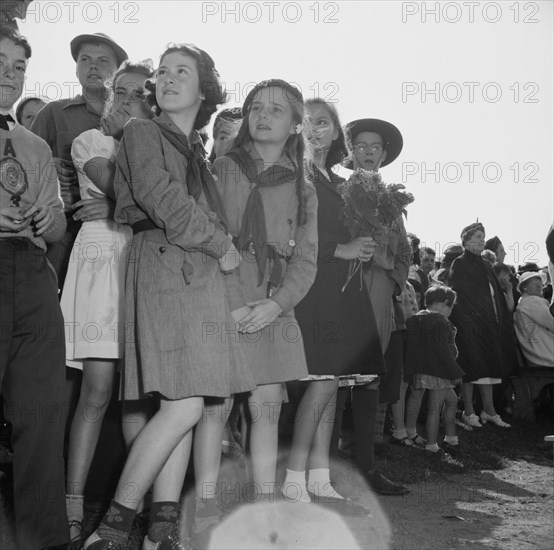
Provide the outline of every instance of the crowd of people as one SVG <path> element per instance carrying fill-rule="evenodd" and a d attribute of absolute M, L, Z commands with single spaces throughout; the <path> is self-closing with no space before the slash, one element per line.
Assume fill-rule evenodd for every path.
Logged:
<path fill-rule="evenodd" d="M 377 471 L 375 452 L 383 452 L 385 417 L 391 410 L 393 429 L 389 443 L 412 447 L 433 456 L 462 453 L 455 423 L 477 430 L 488 422 L 506 430 L 503 396 L 510 393 L 509 379 L 523 365 L 554 366 L 554 318 L 547 298 L 547 272 L 529 264 L 518 272 L 504 264 L 505 252 L 499 237 L 486 240 L 485 227 L 478 221 L 462 229 L 459 244 L 448 246 L 439 265 L 434 250 L 406 231 L 402 217 L 380 234 L 352 237 L 344 223 L 339 185 L 356 169 L 378 172 L 399 157 L 403 144 L 401 132 L 390 122 L 368 117 L 342 125 L 335 105 L 318 98 L 305 101 L 299 89 L 282 79 L 264 80 L 252 88 L 241 109 L 221 109 L 227 98 L 210 54 L 191 44 L 170 44 L 154 70 L 150 62 L 131 62 L 121 46 L 103 33 L 79 35 L 69 45 L 83 93 L 73 98 L 50 102 L 21 96 L 32 46 L 13 28 L 0 28 L 1 64 L 0 314 L 3 330 L 0 377 L 7 419 L 13 426 L 14 498 L 18 541 L 22 548 L 62 547 L 69 542 L 93 550 L 123 547 L 146 496 L 151 491 L 148 532 L 143 549 L 181 548 L 176 529 L 181 493 L 191 454 L 194 467 L 196 503 L 191 532 L 194 547 L 205 548 L 222 515 L 213 487 L 218 481 L 222 451 L 246 454 L 257 502 L 282 500 L 301 507 L 316 501 L 344 515 L 368 516 L 369 510 L 336 491 L 329 460 L 336 453 L 351 456 L 370 487 L 381 495 L 402 495 L 410 490 Z M 114 390 L 123 402 L 121 423 L 128 454 L 110 506 L 93 533 L 83 533 L 85 487 L 107 407 Z M 296 408 L 284 483 L 277 484 L 279 420 L 283 403 Z M 47 415 L 44 405 L 64 407 L 67 367 L 81 371 L 79 397 L 72 418 Z M 206 129 L 216 111 L 211 156 L 205 155 Z M 56 489 L 47 504 L 27 495 L 48 486 Z M 417 418 L 427 393 L 425 434 L 417 433 Z M 361 277 L 346 284 L 353 261 L 361 263 Z M 66 419 L 70 425 L 67 457 L 63 457 Z M 347 409 L 351 410 L 352 430 L 343 423 Z M 457 420 L 459 397 L 464 409 Z M 551 232 L 547 248 L 554 254 Z"/>

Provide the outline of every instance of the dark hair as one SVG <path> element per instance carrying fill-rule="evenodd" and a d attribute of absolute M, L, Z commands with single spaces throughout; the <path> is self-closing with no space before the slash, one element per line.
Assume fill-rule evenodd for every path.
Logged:
<path fill-rule="evenodd" d="M 496 254 L 498 253 L 498 249 L 502 244 L 498 236 L 488 239 L 485 243 L 485 249 L 490 250 Z"/>
<path fill-rule="evenodd" d="M 242 119 L 242 110 L 238 106 L 233 108 L 227 108 L 220 111 L 216 116 L 213 127 L 212 132 L 213 139 L 216 140 L 220 129 L 227 122 L 233 122 L 238 125 Z M 215 145 L 211 149 L 210 155 L 208 160 L 213 163 L 216 158 Z"/>
<path fill-rule="evenodd" d="M 512 276 L 512 272 L 509 266 L 505 264 L 496 262 L 493 267 L 496 275 L 498 276 L 504 272 L 508 273 L 509 276 Z"/>
<path fill-rule="evenodd" d="M 226 95 L 222 85 L 219 73 L 216 68 L 213 60 L 208 53 L 192 44 L 179 44 L 171 43 L 160 57 L 160 64 L 166 55 L 173 53 L 180 53 L 183 55 L 191 57 L 195 61 L 198 74 L 200 91 L 204 97 L 202 101 L 194 123 L 194 129 L 199 130 L 203 128 L 208 124 L 213 113 L 217 111 L 218 106 L 226 102 Z M 147 102 L 152 105 L 156 114 L 160 114 L 161 110 L 156 99 L 156 87 L 155 80 L 150 80 L 146 82 L 145 87 L 148 91 L 146 98 Z"/>
<path fill-rule="evenodd" d="M 41 102 L 41 101 L 46 103 L 46 100 L 40 97 L 31 96 L 21 100 L 17 107 L 16 112 L 16 118 L 18 123 L 21 124 L 22 122 L 23 110 L 25 106 L 26 105 L 31 102 Z"/>
<path fill-rule="evenodd" d="M 0 24 L 0 40 L 7 39 L 11 41 L 17 46 L 21 46 L 24 50 L 26 60 L 30 59 L 32 54 L 32 50 L 29 42 L 27 38 L 19 33 L 18 29 L 13 27 L 7 26 L 4 24 Z"/>
<path fill-rule="evenodd" d="M 420 252 L 419 245 L 421 241 L 414 233 L 408 232 L 407 235 L 408 240 L 412 249 L 412 265 L 420 265 Z"/>
<path fill-rule="evenodd" d="M 422 290 L 422 287 L 421 282 L 415 279 L 408 279 L 408 280 L 414 289 L 415 292 L 421 294 Z"/>
<path fill-rule="evenodd" d="M 436 303 L 444 303 L 448 306 L 453 306 L 456 300 L 457 295 L 456 292 L 449 287 L 443 284 L 432 284 L 428 289 L 425 294 L 425 302 L 428 307 Z"/>
<path fill-rule="evenodd" d="M 459 256 L 463 254 L 464 250 L 463 245 L 455 243 L 448 246 L 444 249 L 444 255 L 441 264 L 441 268 L 449 268 L 453 261 Z"/>
<path fill-rule="evenodd" d="M 318 98 L 305 100 L 305 106 L 312 106 L 310 105 L 322 106 L 326 109 L 330 116 L 336 130 L 338 130 L 338 137 L 332 142 L 326 157 L 325 168 L 329 169 L 336 165 L 341 163 L 348 154 L 345 135 L 339 119 L 338 113 L 335 105 L 320 98 Z"/>
<path fill-rule="evenodd" d="M 239 147 L 253 141 L 249 129 L 249 117 L 251 104 L 257 92 L 265 87 L 280 87 L 286 92 L 283 95 L 291 106 L 292 110 L 293 120 L 296 124 L 302 124 L 304 117 L 304 104 L 301 92 L 288 83 L 277 80 L 268 80 L 260 83 L 250 92 L 246 99 L 243 108 L 243 119 L 237 135 L 233 143 L 232 148 Z M 305 149 L 302 131 L 289 135 L 284 147 L 284 151 L 287 157 L 295 168 L 297 176 L 296 179 L 296 190 L 298 202 L 297 223 L 300 227 L 307 222 L 304 164 L 304 153 Z M 279 82 L 283 82 L 287 86 L 281 86 Z M 292 94 L 291 90 L 296 90 Z M 255 89 L 256 93 L 252 93 Z"/>
<path fill-rule="evenodd" d="M 431 255 L 436 256 L 436 251 L 433 249 L 429 247 L 425 247 L 421 249 L 421 252 L 425 252 L 427 255 Z"/>

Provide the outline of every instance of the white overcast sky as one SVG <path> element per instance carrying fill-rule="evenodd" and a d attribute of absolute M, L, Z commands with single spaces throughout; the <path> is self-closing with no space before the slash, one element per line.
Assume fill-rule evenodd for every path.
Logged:
<path fill-rule="evenodd" d="M 407 2 L 393 1 L 287 2 L 101 1 L 34 1 L 20 29 L 30 40 L 34 51 L 27 77 L 26 95 L 46 95 L 55 100 L 78 91 L 74 64 L 69 51 L 69 41 L 79 33 L 104 32 L 117 40 L 133 59 L 153 58 L 156 64 L 168 41 L 195 43 L 212 55 L 230 94 L 230 105 L 240 105 L 251 84 L 267 78 L 283 78 L 300 86 L 306 98 L 317 95 L 336 102 L 343 124 L 357 118 L 369 117 L 386 119 L 399 127 L 404 137 L 404 150 L 396 162 L 382 171 L 387 182 L 404 182 L 417 199 L 410 207 L 406 226 L 440 254 L 447 243 L 458 241 L 461 228 L 479 218 L 490 236 L 499 235 L 509 253 L 506 262 L 517 265 L 530 260 L 546 265 L 545 235 L 553 220 L 553 1 L 447 2 Z"/>

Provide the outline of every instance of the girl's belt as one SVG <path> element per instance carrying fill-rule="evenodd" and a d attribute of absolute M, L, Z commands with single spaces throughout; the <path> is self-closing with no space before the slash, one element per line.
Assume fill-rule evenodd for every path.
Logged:
<path fill-rule="evenodd" d="M 143 219 L 131 225 L 132 230 L 134 235 L 135 235 L 144 231 L 156 229 L 159 229 L 151 220 L 147 219 Z"/>

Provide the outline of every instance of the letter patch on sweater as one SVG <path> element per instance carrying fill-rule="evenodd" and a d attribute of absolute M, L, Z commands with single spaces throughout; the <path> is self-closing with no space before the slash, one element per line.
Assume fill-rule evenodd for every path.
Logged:
<path fill-rule="evenodd" d="M 0 162 L 0 183 L 2 188 L 9 193 L 11 197 L 10 201 L 10 205 L 16 207 L 20 207 L 21 196 L 28 188 L 27 176 L 23 167 L 17 159 L 9 157 L 4 157 Z"/>

